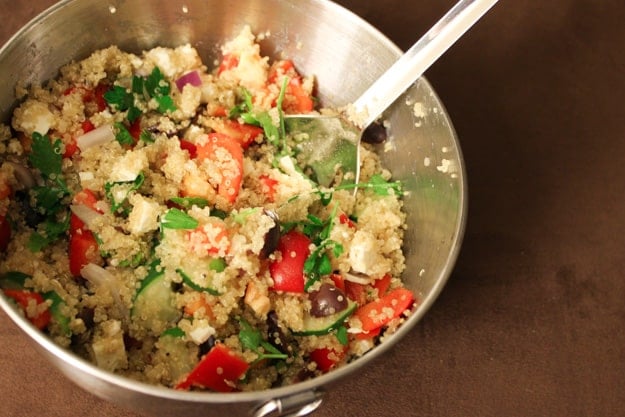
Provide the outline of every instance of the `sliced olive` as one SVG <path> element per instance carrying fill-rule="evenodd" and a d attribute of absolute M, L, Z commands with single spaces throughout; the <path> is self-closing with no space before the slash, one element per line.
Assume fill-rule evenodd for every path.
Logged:
<path fill-rule="evenodd" d="M 348 304 L 347 298 L 341 290 L 335 286 L 324 282 L 318 290 L 310 293 L 309 296 L 311 303 L 311 315 L 315 317 L 323 317 L 331 315 L 341 311 L 347 308 Z"/>
<path fill-rule="evenodd" d="M 267 324 L 268 342 L 281 352 L 284 353 L 288 353 L 288 348 L 285 335 L 282 329 L 279 324 L 277 313 L 273 310 L 267 314 Z"/>
<path fill-rule="evenodd" d="M 273 219 L 275 224 L 265 235 L 265 242 L 260 254 L 262 258 L 266 258 L 270 255 L 277 249 L 280 239 L 280 226 L 278 216 L 274 211 L 269 210 L 265 210 L 265 214 Z"/>
<path fill-rule="evenodd" d="M 362 141 L 366 143 L 375 144 L 380 144 L 386 141 L 387 137 L 387 132 L 385 127 L 381 124 L 376 122 L 369 125 L 363 132 L 362 137 Z"/>

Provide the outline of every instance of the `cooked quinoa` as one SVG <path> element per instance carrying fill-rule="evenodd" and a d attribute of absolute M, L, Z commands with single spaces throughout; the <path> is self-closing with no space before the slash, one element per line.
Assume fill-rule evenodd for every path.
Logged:
<path fill-rule="evenodd" d="M 204 63 L 193 46 L 159 47 L 135 55 L 111 46 L 61 68 L 57 79 L 27 88 L 8 125 L 0 125 L 0 286 L 31 322 L 58 343 L 102 368 L 141 381 L 180 389 L 258 390 L 290 384 L 319 375 L 360 357 L 394 331 L 414 306 L 415 296 L 403 287 L 400 277 L 405 266 L 402 244 L 405 223 L 400 188 L 370 147 L 362 144 L 360 181 L 357 187 L 339 169 L 330 187 L 317 184 L 314 171 L 298 165 L 296 139 L 282 128 L 284 114 L 322 112 L 313 96 L 314 78 L 300 75 L 290 60 L 274 61 L 262 56 L 254 34 L 247 28 L 222 47 L 223 59 L 218 63 Z"/>

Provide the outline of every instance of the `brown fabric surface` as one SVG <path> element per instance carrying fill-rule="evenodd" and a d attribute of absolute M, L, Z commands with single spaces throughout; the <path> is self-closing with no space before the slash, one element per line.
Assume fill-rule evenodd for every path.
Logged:
<path fill-rule="evenodd" d="M 468 171 L 470 198 L 468 225 L 461 255 L 447 287 L 423 321 L 387 355 L 329 394 L 316 416 L 510 416 L 616 416 L 625 413 L 625 287 L 624 270 L 625 224 L 625 105 L 625 46 L 625 3 L 620 0 L 585 1 L 581 0 L 503 0 L 426 73 L 448 109 L 460 138 Z M 107 403 L 73 385 L 42 359 L 5 315 L 0 315 L 0 416 L 87 416 L 128 417 L 136 415 Z M 377 1 L 341 0 L 342 4 L 368 20 L 405 50 L 453 4 L 455 0 Z M 0 27 L 0 44 L 51 1 L 0 0 L 0 15 L 6 17 Z"/>

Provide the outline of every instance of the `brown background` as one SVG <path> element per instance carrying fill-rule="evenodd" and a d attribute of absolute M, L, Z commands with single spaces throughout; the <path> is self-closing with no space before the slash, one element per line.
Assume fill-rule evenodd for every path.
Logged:
<path fill-rule="evenodd" d="M 422 322 L 382 361 L 378 361 L 329 396 L 316 416 L 497 416 L 616 416 L 625 414 L 625 253 L 625 156 L 625 3 L 621 0 L 502 0 L 486 17 L 434 65 L 426 74 L 446 105 L 460 137 L 468 171 L 470 204 L 466 236 L 460 258 L 445 290 Z M 0 416 L 82 416 L 135 417 L 131 413 L 104 402 L 74 386 L 46 363 L 5 316 L 0 314 Z M 404 49 L 433 24 L 456 0 L 375 1 L 341 0 L 343 4 L 372 23 Z M 0 43 L 53 1 L 0 0 Z"/>

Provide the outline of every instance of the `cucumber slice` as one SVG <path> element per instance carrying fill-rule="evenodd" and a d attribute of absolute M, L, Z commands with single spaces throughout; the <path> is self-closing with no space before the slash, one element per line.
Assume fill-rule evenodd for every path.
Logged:
<path fill-rule="evenodd" d="M 134 320 L 144 328 L 157 334 L 159 334 L 169 327 L 180 318 L 181 312 L 176 308 L 174 300 L 175 295 L 170 283 L 165 277 L 164 271 L 157 268 L 158 264 L 154 263 L 149 273 L 143 280 L 140 287 L 136 293 L 131 313 Z"/>
<path fill-rule="evenodd" d="M 354 312 L 357 306 L 355 302 L 348 300 L 348 306 L 343 310 L 330 316 L 322 317 L 315 317 L 307 314 L 304 320 L 304 325 L 302 330 L 292 330 L 292 334 L 299 336 L 324 335 L 341 327 L 344 323 Z"/>

